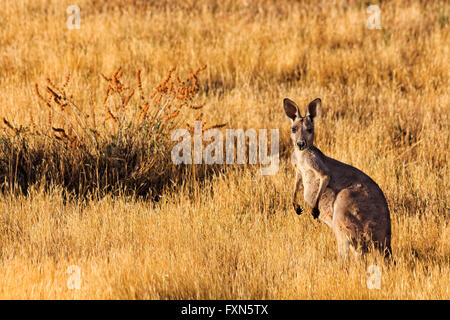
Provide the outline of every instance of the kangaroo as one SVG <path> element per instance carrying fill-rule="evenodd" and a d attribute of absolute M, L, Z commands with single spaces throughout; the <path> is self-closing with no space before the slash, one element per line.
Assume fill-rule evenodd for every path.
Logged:
<path fill-rule="evenodd" d="M 291 120 L 291 138 L 294 145 L 293 162 L 296 172 L 293 199 L 293 208 L 299 215 L 303 212 L 296 200 L 301 180 L 303 181 L 304 199 L 311 208 L 314 219 L 318 218 L 334 230 L 337 241 L 338 252 L 341 257 L 347 258 L 349 247 L 355 253 L 366 253 L 372 245 L 387 258 L 391 257 L 391 225 L 389 209 L 384 194 L 378 185 L 367 175 L 356 168 L 338 161 L 325 155 L 313 145 L 314 137 L 314 121 L 321 109 L 321 100 L 318 98 L 309 103 L 305 117 L 301 116 L 299 109 L 295 102 L 284 98 L 284 109 L 286 114 Z"/>

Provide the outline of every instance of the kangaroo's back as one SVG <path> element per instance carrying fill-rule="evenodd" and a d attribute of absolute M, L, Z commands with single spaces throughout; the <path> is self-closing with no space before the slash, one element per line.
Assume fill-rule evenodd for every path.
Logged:
<path fill-rule="evenodd" d="M 390 215 L 386 199 L 381 189 L 375 181 L 362 171 L 350 165 L 341 162 L 332 158 L 327 158 L 327 164 L 330 169 L 331 178 L 327 188 L 331 189 L 335 196 L 332 208 L 333 214 L 333 224 L 339 237 L 347 239 L 356 246 L 360 246 L 365 252 L 372 243 L 378 248 L 390 254 L 391 252 L 390 240 L 391 236 L 391 226 Z"/>

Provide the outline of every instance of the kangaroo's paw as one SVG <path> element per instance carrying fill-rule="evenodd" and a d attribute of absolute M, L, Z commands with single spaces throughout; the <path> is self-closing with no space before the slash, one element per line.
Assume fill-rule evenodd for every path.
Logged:
<path fill-rule="evenodd" d="M 293 205 L 294 209 L 298 216 L 299 215 L 303 213 L 303 211 L 301 207 L 299 207 L 301 206 L 294 203 Z"/>
<path fill-rule="evenodd" d="M 312 211 L 312 215 L 314 219 L 317 219 L 319 217 L 320 213 L 319 209 L 316 207 L 314 207 Z"/>

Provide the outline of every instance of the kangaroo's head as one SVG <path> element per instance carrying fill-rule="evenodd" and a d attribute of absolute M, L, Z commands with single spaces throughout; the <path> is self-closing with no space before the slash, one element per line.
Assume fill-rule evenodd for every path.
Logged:
<path fill-rule="evenodd" d="M 291 138 L 294 144 L 294 148 L 299 148 L 300 150 L 304 150 L 312 146 L 314 141 L 314 119 L 319 113 L 321 106 L 321 100 L 318 98 L 309 103 L 306 114 L 303 118 L 301 115 L 299 109 L 295 102 L 285 97 L 284 102 L 284 107 L 286 115 L 290 118 L 292 123 L 291 130 Z"/>

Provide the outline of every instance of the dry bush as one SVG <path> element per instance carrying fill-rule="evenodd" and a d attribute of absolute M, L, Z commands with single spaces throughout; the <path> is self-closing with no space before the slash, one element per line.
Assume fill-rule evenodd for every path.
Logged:
<path fill-rule="evenodd" d="M 187 79 L 183 80 L 173 74 L 175 68 L 171 69 L 164 80 L 147 97 L 142 86 L 141 71 L 136 72 L 136 83 L 134 87 L 121 81 L 122 69 L 118 68 L 110 77 L 101 74 L 106 86 L 101 108 L 94 105 L 89 106 L 88 112 L 77 104 L 73 95 L 68 90 L 71 75 L 68 75 L 62 85 L 55 85 L 48 77 L 44 86 L 46 94 L 41 93 L 39 86 L 35 84 L 35 92 L 41 106 L 48 114 L 47 125 L 43 126 L 35 123 L 33 117 L 34 110 L 30 110 L 30 126 L 15 127 L 3 117 L 4 131 L 0 141 L 0 180 L 3 191 L 19 188 L 25 194 L 34 183 L 41 183 L 45 186 L 61 186 L 69 193 L 80 195 L 103 195 L 109 191 L 117 194 L 121 191 L 130 192 L 138 196 L 157 197 L 165 187 L 183 178 L 186 167 L 177 166 L 172 163 L 170 152 L 174 143 L 170 136 L 174 128 L 186 127 L 189 114 L 201 109 L 204 105 L 194 105 L 193 102 L 200 89 L 198 74 L 207 67 L 204 66 L 191 73 Z M 198 178 L 207 168 L 196 168 Z M 97 114 L 99 109 L 103 109 L 103 117 Z M 201 121 L 202 113 L 196 118 Z M 187 172 L 192 173 L 193 168 Z"/>

